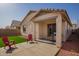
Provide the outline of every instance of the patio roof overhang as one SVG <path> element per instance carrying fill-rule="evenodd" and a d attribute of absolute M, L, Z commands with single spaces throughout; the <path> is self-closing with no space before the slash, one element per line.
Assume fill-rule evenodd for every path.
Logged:
<path fill-rule="evenodd" d="M 35 17 L 33 21 L 36 22 L 38 22 L 47 20 L 51 19 L 49 20 L 54 20 L 58 17 L 55 15 L 55 16 L 50 13 L 50 14 L 41 15 L 37 17 Z"/>

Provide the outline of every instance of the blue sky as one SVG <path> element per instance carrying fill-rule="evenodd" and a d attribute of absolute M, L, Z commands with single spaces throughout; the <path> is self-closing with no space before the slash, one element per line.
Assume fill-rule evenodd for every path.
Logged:
<path fill-rule="evenodd" d="M 39 4 L 41 3 L 37 4 L 39 3 L 33 4 L 35 3 L 28 4 L 30 3 L 27 4 L 26 2 L 25 4 L 23 3 L 19 4 L 21 3 L 15 3 L 17 4 L 13 3 L 14 4 L 7 3 L 9 4 L 0 4 L 0 27 L 4 27 L 11 24 L 12 20 L 17 20 L 22 21 L 22 20 L 26 14 L 27 14 L 29 10 L 35 10 L 43 8 L 50 8 L 54 9 L 52 8 L 57 9 L 66 9 L 70 18 L 72 22 L 76 22 L 79 21 L 79 4 L 74 4 L 76 3 L 72 4 L 65 4 L 67 3 L 63 4 L 65 3 L 61 4 L 56 3 L 58 4 L 52 3 L 43 3 Z"/>

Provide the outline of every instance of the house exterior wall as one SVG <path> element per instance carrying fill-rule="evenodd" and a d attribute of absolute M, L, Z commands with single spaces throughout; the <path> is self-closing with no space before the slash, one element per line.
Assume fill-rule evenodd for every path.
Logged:
<path fill-rule="evenodd" d="M 70 35 L 72 31 L 72 27 L 70 25 L 67 21 L 63 21 L 62 30 L 63 28 L 63 41 L 65 42 L 68 38 Z"/>
<path fill-rule="evenodd" d="M 70 35 L 72 33 L 72 26 L 69 25 L 69 24 L 67 23 L 68 26 L 68 30 L 66 35 L 67 35 L 67 39 L 66 40 L 67 40 Z M 67 35 L 68 34 L 68 35 Z"/>
<path fill-rule="evenodd" d="M 22 24 L 21 25 L 21 34 L 25 36 L 26 36 L 30 33 L 31 34 L 35 31 L 33 30 L 34 28 L 34 23 L 31 21 L 29 20 L 36 14 L 34 13 L 29 13 L 31 14 L 27 16 L 29 17 L 26 16 Z M 25 30 L 27 31 L 23 32 L 23 26 L 25 26 Z"/>
<path fill-rule="evenodd" d="M 38 22 L 34 22 L 34 19 L 30 21 L 30 19 L 29 19 L 32 15 L 27 17 L 24 22 L 22 23 L 22 25 L 21 25 L 21 33 L 22 33 L 22 35 L 24 35 L 24 36 L 28 36 L 28 34 L 32 34 L 33 35 L 33 39 L 39 39 L 39 38 L 44 37 L 44 38 L 47 38 L 47 24 L 56 23 L 56 44 L 58 47 L 61 47 L 62 46 L 62 41 L 66 41 L 71 32 L 71 27 L 70 24 L 67 22 L 67 20 L 65 20 L 63 21 L 63 17 L 61 16 L 61 14 L 58 13 L 58 14 L 55 13 L 54 15 L 53 13 L 47 14 L 46 17 L 47 15 L 50 15 L 51 17 L 56 17 L 55 21 L 53 21 L 54 20 L 48 17 L 49 19 L 48 20 L 44 20 L 44 21 L 41 20 L 41 21 Z M 23 25 L 26 28 L 26 31 L 25 32 L 23 32 Z M 39 17 L 39 20 L 40 20 L 40 17 L 43 17 L 41 16 Z M 44 18 L 46 19 L 45 17 L 42 18 L 42 19 Z M 44 16 L 44 15 L 43 15 Z M 37 19 L 37 18 L 36 18 Z"/>
<path fill-rule="evenodd" d="M 26 26 L 25 24 L 23 25 L 21 25 L 21 34 L 24 36 L 28 36 L 28 34 L 32 34 L 34 39 L 34 24 L 31 20 L 31 22 L 26 23 Z M 23 26 L 24 26 L 26 31 L 24 32 L 23 30 Z"/>

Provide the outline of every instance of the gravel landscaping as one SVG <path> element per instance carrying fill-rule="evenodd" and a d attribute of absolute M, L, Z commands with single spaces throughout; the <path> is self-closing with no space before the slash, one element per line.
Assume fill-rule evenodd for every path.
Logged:
<path fill-rule="evenodd" d="M 58 56 L 79 56 L 79 38 L 75 32 L 74 34 L 72 34 L 69 38 L 64 44 L 60 51 L 59 50 Z"/>

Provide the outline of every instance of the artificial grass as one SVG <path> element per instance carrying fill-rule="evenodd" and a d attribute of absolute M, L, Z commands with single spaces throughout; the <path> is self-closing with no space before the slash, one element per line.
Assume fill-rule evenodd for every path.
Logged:
<path fill-rule="evenodd" d="M 17 43 L 15 44 L 21 43 L 26 41 L 23 37 L 19 36 L 9 36 L 9 38 L 8 36 L 9 40 L 13 40 Z M 4 44 L 1 37 L 0 38 L 0 47 L 4 47 Z"/>

